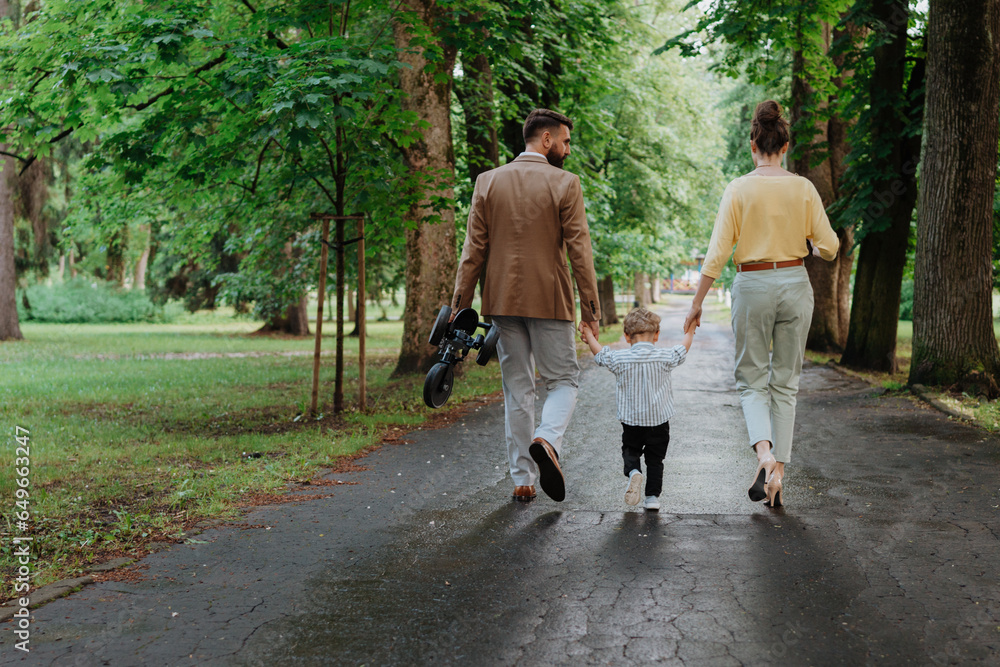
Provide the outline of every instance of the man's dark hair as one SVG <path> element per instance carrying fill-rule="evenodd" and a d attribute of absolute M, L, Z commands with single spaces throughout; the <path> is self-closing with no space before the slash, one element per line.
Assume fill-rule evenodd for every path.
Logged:
<path fill-rule="evenodd" d="M 524 123 L 523 130 L 523 137 L 526 144 L 533 140 L 546 130 L 554 131 L 558 130 L 561 125 L 566 125 L 571 131 L 573 128 L 573 122 L 566 116 L 557 112 L 548 109 L 538 108 L 529 113 Z"/>

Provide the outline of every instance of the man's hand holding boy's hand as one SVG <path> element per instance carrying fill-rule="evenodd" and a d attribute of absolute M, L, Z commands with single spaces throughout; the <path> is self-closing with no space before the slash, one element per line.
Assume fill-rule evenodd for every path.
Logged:
<path fill-rule="evenodd" d="M 588 329 L 593 335 L 596 338 L 599 333 L 599 321 L 581 321 L 578 326 L 578 330 L 584 338 Z"/>
<path fill-rule="evenodd" d="M 598 324 L 597 322 L 589 323 L 585 322 L 581 322 L 579 329 L 583 340 L 587 343 L 592 353 L 596 354 L 601 351 L 602 347 L 598 341 L 597 334 L 594 330 Z M 593 328 L 590 324 L 594 324 Z"/>

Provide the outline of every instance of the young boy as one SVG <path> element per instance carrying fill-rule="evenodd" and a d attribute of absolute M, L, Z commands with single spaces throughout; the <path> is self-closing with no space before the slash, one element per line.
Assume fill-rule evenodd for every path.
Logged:
<path fill-rule="evenodd" d="M 631 345 L 630 349 L 613 351 L 607 346 L 602 348 L 589 328 L 585 327 L 583 337 L 594 354 L 596 363 L 607 368 L 616 376 L 617 392 L 617 416 L 623 426 L 622 449 L 625 476 L 629 479 L 624 501 L 629 505 L 637 505 L 640 501 L 643 476 L 640 470 L 640 458 L 645 457 L 647 474 L 644 505 L 647 510 L 658 511 L 663 475 L 663 462 L 669 442 L 669 420 L 674 413 L 670 375 L 672 369 L 683 363 L 692 343 L 695 327 L 693 323 L 683 337 L 682 344 L 669 348 L 655 346 L 659 336 L 660 316 L 643 308 L 636 308 L 627 314 L 624 321 L 625 340 Z"/>

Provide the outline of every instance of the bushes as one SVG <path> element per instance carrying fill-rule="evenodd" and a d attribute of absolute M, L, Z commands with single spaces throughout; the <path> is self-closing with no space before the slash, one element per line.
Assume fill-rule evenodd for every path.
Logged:
<path fill-rule="evenodd" d="M 35 285 L 19 291 L 18 300 L 18 314 L 21 321 L 60 323 L 98 323 L 160 321 L 167 319 L 162 308 L 155 306 L 142 291 L 127 291 L 107 283 L 92 283 L 79 278 L 63 284 L 50 286 Z"/>

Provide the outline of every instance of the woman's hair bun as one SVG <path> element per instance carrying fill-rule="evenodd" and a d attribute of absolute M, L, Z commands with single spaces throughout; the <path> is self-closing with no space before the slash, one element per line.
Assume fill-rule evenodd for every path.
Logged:
<path fill-rule="evenodd" d="M 775 100 L 767 100 L 758 104 L 755 111 L 755 117 L 760 124 L 773 123 L 782 118 L 782 110 L 780 105 Z"/>
<path fill-rule="evenodd" d="M 751 139 L 757 146 L 758 151 L 766 155 L 773 155 L 778 153 L 789 140 L 789 124 L 783 115 L 781 105 L 776 100 L 765 100 L 757 105 L 751 124 Z"/>

